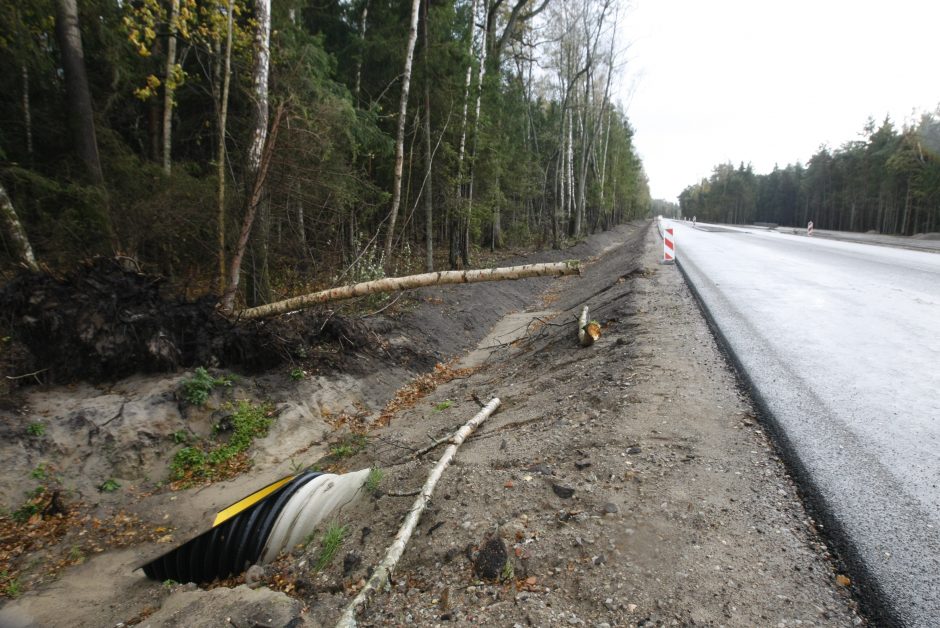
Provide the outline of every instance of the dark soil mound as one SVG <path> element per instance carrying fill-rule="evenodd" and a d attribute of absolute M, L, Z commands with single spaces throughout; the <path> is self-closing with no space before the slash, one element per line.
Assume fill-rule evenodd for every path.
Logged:
<path fill-rule="evenodd" d="M 116 379 L 137 372 L 158 372 L 196 365 L 213 365 L 253 372 L 269 369 L 291 359 L 308 357 L 311 344 L 336 344 L 345 348 L 366 345 L 368 330 L 358 322 L 338 316 L 325 318 L 317 314 L 301 314 L 275 321 L 247 321 L 235 323 L 216 313 L 213 295 L 191 302 L 162 296 L 160 278 L 126 270 L 115 260 L 98 258 L 84 265 L 64 280 L 44 274 L 21 274 L 0 290 L 0 328 L 9 338 L 0 361 L 0 369 L 13 376 L 41 370 L 43 382 L 65 382 L 81 379 L 97 382 Z"/>

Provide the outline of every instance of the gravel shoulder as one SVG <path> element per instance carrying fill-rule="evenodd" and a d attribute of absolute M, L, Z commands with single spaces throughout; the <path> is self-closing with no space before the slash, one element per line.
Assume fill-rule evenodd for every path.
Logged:
<path fill-rule="evenodd" d="M 494 353 L 471 377 L 447 384 L 379 432 L 360 462 L 384 458 L 387 463 L 456 428 L 478 410 L 477 399 L 501 398 L 504 406 L 460 449 L 453 467 L 447 470 L 396 572 L 392 588 L 376 597 L 361 619 L 364 625 L 621 625 L 846 626 L 863 624 L 845 579 L 837 571 L 786 470 L 758 422 L 750 399 L 743 393 L 676 267 L 658 265 L 659 239 L 651 229 L 594 260 L 580 278 L 565 278 L 531 310 L 558 312 L 523 339 Z M 306 601 L 313 625 L 328 625 L 380 557 L 414 498 L 385 495 L 363 503 L 342 518 L 349 523 L 344 574 L 339 567 L 311 576 L 301 554 L 277 565 L 279 578 Z M 399 492 L 420 487 L 433 461 L 388 467 L 384 488 Z M 574 319 L 582 303 L 588 305 L 605 332 L 593 348 L 577 348 Z M 486 566 L 495 563 L 496 578 L 486 578 Z"/>

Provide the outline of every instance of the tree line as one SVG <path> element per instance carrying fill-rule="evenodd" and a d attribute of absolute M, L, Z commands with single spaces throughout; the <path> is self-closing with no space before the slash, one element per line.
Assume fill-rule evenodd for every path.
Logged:
<path fill-rule="evenodd" d="M 471 267 L 481 250 L 528 244 L 551 246 L 649 213 L 649 192 L 628 117 L 612 96 L 624 62 L 617 37 L 618 0 L 233 0 L 0 0 L 0 206 L 5 227 L 0 232 L 0 263 L 64 269 L 90 254 L 117 254 L 137 261 L 191 291 L 222 293 L 229 308 L 237 297 L 251 306 L 302 290 L 317 281 L 347 281 L 439 267 Z"/>
<path fill-rule="evenodd" d="M 817 228 L 905 235 L 940 231 L 940 111 L 921 114 L 916 121 L 904 124 L 899 130 L 888 117 L 879 125 L 869 118 L 859 140 L 848 142 L 833 151 L 824 145 L 803 165 L 799 163 L 775 168 L 770 174 L 756 174 L 750 165 L 725 163 L 715 167 L 710 177 L 685 188 L 678 198 L 683 216 L 712 222 L 735 223 L 767 222 L 790 226 L 804 226 L 811 220 Z"/>

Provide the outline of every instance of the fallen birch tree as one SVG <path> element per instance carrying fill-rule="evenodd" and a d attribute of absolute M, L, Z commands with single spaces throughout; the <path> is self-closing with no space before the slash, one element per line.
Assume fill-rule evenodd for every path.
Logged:
<path fill-rule="evenodd" d="M 460 446 L 473 432 L 481 424 L 498 408 L 501 402 L 498 398 L 494 398 L 477 414 L 454 434 L 448 447 L 428 477 L 403 524 L 396 535 L 384 558 L 375 569 L 372 575 L 357 596 L 347 606 L 337 623 L 335 628 L 351 628 L 356 626 L 356 612 L 368 599 L 372 592 L 385 586 L 392 572 L 403 554 L 405 548 L 433 492 L 445 469 L 451 462 Z"/>
<path fill-rule="evenodd" d="M 533 277 L 557 276 L 581 274 L 578 260 L 570 260 L 565 262 L 534 264 L 500 268 L 457 271 L 443 271 L 393 278 L 387 278 L 329 289 L 239 311 L 236 316 L 243 319 L 255 319 L 269 317 L 307 308 L 317 304 L 363 296 L 375 293 L 398 291 L 438 285 L 521 279 Z"/>

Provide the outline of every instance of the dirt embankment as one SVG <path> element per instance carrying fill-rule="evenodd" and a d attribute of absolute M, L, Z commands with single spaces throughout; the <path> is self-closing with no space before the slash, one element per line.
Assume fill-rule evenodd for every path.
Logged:
<path fill-rule="evenodd" d="M 391 414 L 391 424 L 371 432 L 365 450 L 332 462 L 341 470 L 377 465 L 385 470 L 379 492 L 339 514 L 333 524 L 346 526 L 336 557 L 323 569 L 314 568 L 323 551 L 318 537 L 252 576 L 275 590 L 166 588 L 127 571 L 134 559 L 158 546 L 109 553 L 65 572 L 58 584 L 7 604 L 0 615 L 54 624 L 69 609 L 69 625 L 112 625 L 118 621 L 168 627 L 184 617 L 191 626 L 250 624 L 266 613 L 284 625 L 330 625 L 381 557 L 414 498 L 398 495 L 420 487 L 439 449 L 416 462 L 398 464 L 402 458 L 461 425 L 478 410 L 477 400 L 500 396 L 504 406 L 459 451 L 454 466 L 446 472 L 387 592 L 380 594 L 362 615 L 362 625 L 619 625 L 848 626 L 862 623 L 844 579 L 829 556 L 785 471 L 721 354 L 676 268 L 657 264 L 660 243 L 652 230 L 626 225 L 563 253 L 551 252 L 525 261 L 595 256 L 582 277 L 420 290 L 414 309 L 370 324 L 389 350 L 402 346 L 437 359 L 473 347 L 498 320 L 512 320 L 511 328 L 489 339 L 473 373 L 445 383 L 411 407 Z M 283 374 L 251 380 L 255 389 L 308 412 L 283 432 L 309 444 L 302 460 L 314 461 L 331 439 L 324 415 L 354 398 L 376 413 L 410 371 L 361 351 L 358 373 L 317 378 L 292 389 Z M 187 511 L 221 498 L 210 489 L 143 499 L 134 512 L 148 522 L 182 519 Z M 590 348 L 578 348 L 574 321 L 584 303 L 604 329 L 600 340 Z M 288 469 L 289 454 L 268 455 L 270 444 L 258 447 L 253 480 Z M 92 576 L 102 585 L 96 593 L 81 585 Z"/>

